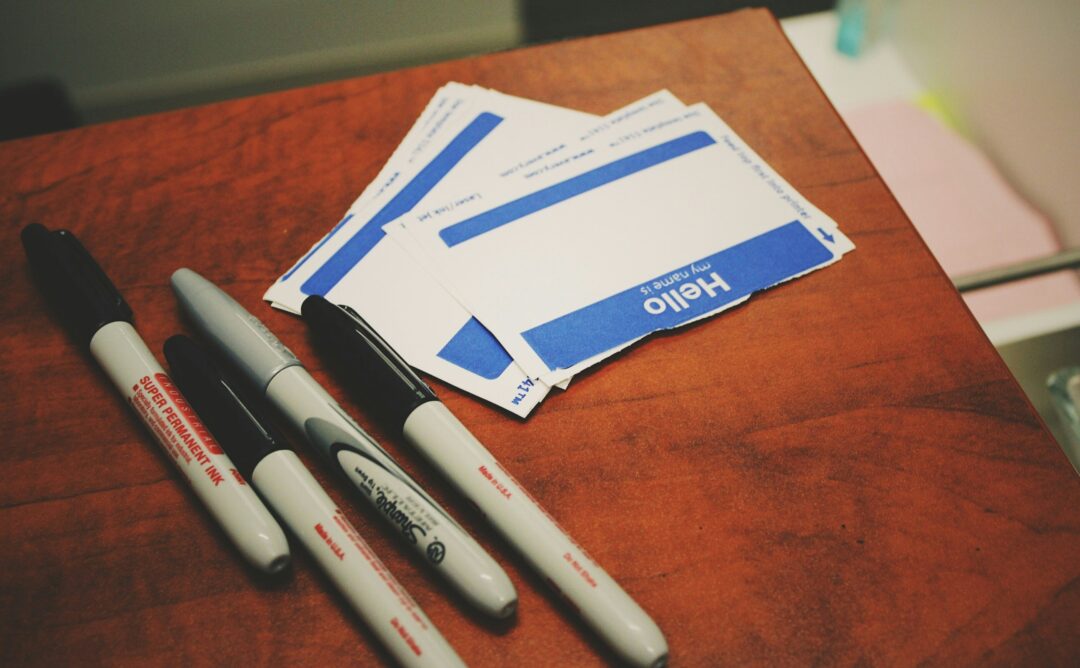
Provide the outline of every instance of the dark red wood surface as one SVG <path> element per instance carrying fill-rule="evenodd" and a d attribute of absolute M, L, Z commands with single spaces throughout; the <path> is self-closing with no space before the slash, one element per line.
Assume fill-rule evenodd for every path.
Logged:
<path fill-rule="evenodd" d="M 313 351 L 301 322 L 260 302 L 264 289 L 331 226 L 376 173 L 437 87 L 452 79 L 601 114 L 664 87 L 688 103 L 705 101 L 792 184 L 839 223 L 858 248 L 836 265 L 767 292 L 725 315 L 647 341 L 579 379 L 522 421 L 435 382 L 446 402 L 582 545 L 649 611 L 668 636 L 673 664 L 1076 664 L 1080 653 L 1080 483 L 944 274 L 767 13 L 748 12 L 463 60 L 135 119 L 0 145 L 0 217 L 4 226 L 0 422 L 0 665 L 367 665 L 387 657 L 303 553 L 283 582 L 263 580 L 247 569 L 89 358 L 62 330 L 32 285 L 17 234 L 30 221 L 72 229 L 99 260 L 135 310 L 137 327 L 156 353 L 169 335 L 187 330 L 167 283 L 172 270 L 187 265 L 221 284 L 274 329 L 362 422 L 369 423 Z M 372 429 L 502 562 L 521 592 L 517 622 L 495 625 L 474 616 L 382 529 L 301 444 L 297 449 L 465 660 L 477 666 L 597 665 L 612 658 L 472 510 L 395 439 Z"/>

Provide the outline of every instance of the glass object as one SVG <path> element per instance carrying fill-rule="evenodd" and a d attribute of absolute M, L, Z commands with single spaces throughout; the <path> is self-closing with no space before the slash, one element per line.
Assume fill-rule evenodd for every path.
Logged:
<path fill-rule="evenodd" d="M 1059 438 L 1062 447 L 1072 463 L 1075 470 L 1080 474 L 1080 366 L 1072 366 L 1057 370 L 1048 377 L 1047 384 L 1055 410 L 1059 418 L 1063 438 Z"/>

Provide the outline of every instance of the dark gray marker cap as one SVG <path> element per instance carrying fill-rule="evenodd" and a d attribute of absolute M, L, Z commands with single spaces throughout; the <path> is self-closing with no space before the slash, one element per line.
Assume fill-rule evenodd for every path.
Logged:
<path fill-rule="evenodd" d="M 170 366 L 174 382 L 244 477 L 250 481 L 253 470 L 265 456 L 275 451 L 289 449 L 284 438 L 260 413 L 255 401 L 229 381 L 207 353 L 188 337 L 176 335 L 167 340 L 164 347 L 164 354 Z"/>

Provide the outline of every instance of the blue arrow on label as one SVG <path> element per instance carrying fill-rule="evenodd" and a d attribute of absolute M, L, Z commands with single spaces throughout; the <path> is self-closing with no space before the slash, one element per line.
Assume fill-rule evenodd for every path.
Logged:
<path fill-rule="evenodd" d="M 835 238 L 834 236 L 826 232 L 823 228 L 819 227 L 818 230 L 821 234 L 824 239 L 833 244 Z"/>

